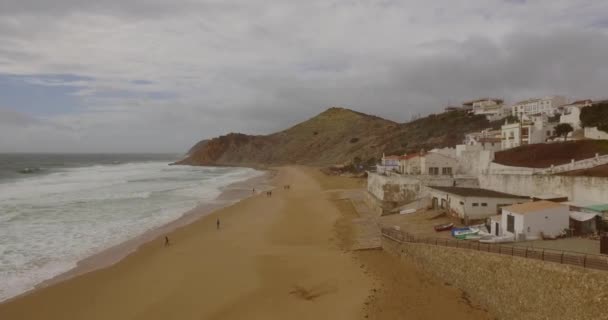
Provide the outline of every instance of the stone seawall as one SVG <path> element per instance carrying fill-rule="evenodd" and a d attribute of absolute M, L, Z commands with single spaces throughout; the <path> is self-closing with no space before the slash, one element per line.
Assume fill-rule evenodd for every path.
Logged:
<path fill-rule="evenodd" d="M 422 269 L 466 292 L 472 300 L 479 303 L 500 319 L 608 319 L 608 312 L 606 308 L 608 301 L 608 272 L 591 270 L 535 260 L 461 249 L 414 243 L 399 243 L 383 236 L 382 243 L 383 250 L 402 259 L 407 259 L 414 262 Z"/>

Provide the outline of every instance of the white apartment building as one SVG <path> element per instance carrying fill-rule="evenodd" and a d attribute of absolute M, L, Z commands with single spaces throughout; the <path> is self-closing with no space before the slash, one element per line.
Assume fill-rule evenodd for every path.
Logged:
<path fill-rule="evenodd" d="M 543 115 L 553 116 L 558 113 L 558 107 L 562 106 L 568 103 L 567 98 L 562 96 L 547 96 L 549 97 L 530 99 L 522 101 L 515 104 L 511 107 L 511 111 L 512 115 L 518 117 L 520 120 L 524 115 L 545 114 Z"/>
<path fill-rule="evenodd" d="M 509 110 L 504 106 L 504 102 L 502 99 L 494 98 L 482 98 L 477 100 L 468 101 L 463 103 L 463 109 L 470 110 L 473 114 L 478 115 L 485 115 L 488 120 L 492 121 L 499 120 L 509 115 Z"/>
<path fill-rule="evenodd" d="M 581 129 L 580 117 L 582 108 L 587 107 L 592 105 L 592 100 L 586 99 L 588 100 L 581 100 L 573 102 L 573 103 L 561 106 L 560 109 L 562 109 L 562 114 L 560 117 L 560 123 L 566 123 L 571 124 L 574 130 Z"/>
<path fill-rule="evenodd" d="M 506 124 L 501 127 L 502 136 L 501 139 L 501 144 L 502 150 L 504 150 L 524 145 L 530 144 L 543 143 L 547 141 L 547 139 L 555 135 L 555 125 L 557 124 L 548 123 L 546 116 L 541 116 L 532 118 L 524 115 L 524 119 L 516 123 Z"/>

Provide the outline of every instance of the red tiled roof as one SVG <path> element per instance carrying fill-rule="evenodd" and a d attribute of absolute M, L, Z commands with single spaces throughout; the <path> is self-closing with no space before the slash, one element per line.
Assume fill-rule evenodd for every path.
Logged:
<path fill-rule="evenodd" d="M 393 160 L 397 160 L 401 159 L 401 156 L 393 155 L 389 156 L 385 156 L 384 159 Z"/>

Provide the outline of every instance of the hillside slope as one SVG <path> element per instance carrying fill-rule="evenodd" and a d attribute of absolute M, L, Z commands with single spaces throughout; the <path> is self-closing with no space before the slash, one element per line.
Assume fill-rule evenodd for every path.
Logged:
<path fill-rule="evenodd" d="M 187 157 L 177 164 L 202 165 L 269 165 L 294 164 L 325 165 L 350 162 L 357 157 L 365 161 L 372 161 L 384 154 L 399 154 L 437 147 L 452 146 L 462 141 L 464 133 L 486 128 L 492 125 L 483 117 L 467 115 L 463 112 L 453 112 L 434 115 L 404 124 L 399 124 L 392 121 L 342 108 L 331 108 L 317 116 L 281 132 L 263 136 L 255 136 L 233 133 L 208 140 L 192 148 Z"/>

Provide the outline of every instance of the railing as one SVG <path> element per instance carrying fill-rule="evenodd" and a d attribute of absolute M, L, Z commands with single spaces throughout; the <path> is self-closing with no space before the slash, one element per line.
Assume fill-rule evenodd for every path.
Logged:
<path fill-rule="evenodd" d="M 462 240 L 443 238 L 431 238 L 414 236 L 403 231 L 384 227 L 382 230 L 382 235 L 394 241 L 402 243 L 417 243 L 479 251 L 539 260 L 569 265 L 598 270 L 608 271 L 608 256 L 602 255 L 596 255 L 565 251 L 558 250 L 498 244 L 492 244 Z"/>

